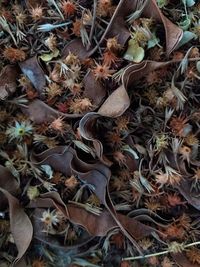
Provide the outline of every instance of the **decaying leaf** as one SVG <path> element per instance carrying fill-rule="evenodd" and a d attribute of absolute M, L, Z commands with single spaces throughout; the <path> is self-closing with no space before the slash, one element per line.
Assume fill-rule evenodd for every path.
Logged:
<path fill-rule="evenodd" d="M 11 262 L 19 251 L 13 264 L 17 267 L 33 265 L 33 267 L 51 265 L 104 266 L 132 265 L 127 261 L 121 261 L 121 257 L 129 257 L 134 254 L 136 259 L 143 260 L 133 262 L 138 266 L 142 264 L 167 265 L 165 261 L 154 258 L 142 259 L 143 254 L 148 258 L 152 253 L 156 255 L 157 248 L 162 244 L 170 250 L 163 252 L 182 251 L 198 243 L 188 243 L 199 240 L 200 180 L 199 146 L 200 140 L 199 128 L 200 120 L 198 84 L 199 86 L 200 56 L 198 41 L 200 35 L 198 18 L 199 4 L 194 0 L 180 1 L 134 0 L 84 0 L 40 1 L 36 0 L 12 1 L 2 0 L 0 4 L 0 47 L 2 54 L 0 81 L 0 162 L 0 226 L 1 238 L 0 243 L 1 259 Z M 182 267 L 195 267 L 199 266 L 193 258 L 197 248 L 190 251 L 171 255 L 176 265 Z M 21 63 L 22 51 L 26 60 Z M 18 65 L 7 65 L 14 60 Z M 16 247 L 13 253 L 12 246 L 15 241 Z"/>
<path fill-rule="evenodd" d="M 69 53 L 70 52 L 79 57 L 79 59 L 83 60 L 87 58 L 91 55 L 91 50 L 87 51 L 85 47 L 83 45 L 81 39 L 76 39 L 74 40 L 73 40 L 66 45 L 63 50 L 62 53 L 63 58 L 65 58 Z"/>
<path fill-rule="evenodd" d="M 110 171 L 107 167 L 102 164 L 98 163 L 94 164 L 87 164 L 80 160 L 72 149 L 67 149 L 63 147 L 57 155 L 55 153 L 56 149 L 47 150 L 46 152 L 39 155 L 34 154 L 34 157 L 44 164 L 48 164 L 53 168 L 58 171 L 64 172 L 65 175 L 72 171 L 72 173 L 78 175 L 79 178 L 87 183 L 87 184 L 92 186 L 91 189 L 105 206 L 109 212 L 108 215 L 105 213 L 106 218 L 104 224 L 100 223 L 99 227 L 105 226 L 105 224 L 108 220 L 108 216 L 112 217 L 111 224 L 112 226 L 113 224 L 112 220 L 114 220 L 114 225 L 118 226 L 121 230 L 137 248 L 138 247 L 133 239 L 138 231 L 135 231 L 135 227 L 131 228 L 130 229 L 128 221 L 129 220 L 126 216 L 118 215 L 115 211 L 111 200 L 109 195 L 107 186 L 110 178 Z M 72 221 L 82 225 L 91 233 L 94 234 L 94 230 L 102 232 L 97 227 L 97 221 L 95 224 L 94 220 L 98 220 L 98 217 L 92 214 L 84 216 L 85 210 L 82 210 L 83 214 L 79 217 L 80 211 L 75 213 L 75 206 L 70 211 L 70 207 L 68 204 L 67 209 L 69 213 L 69 217 Z M 55 200 L 60 202 L 58 203 L 65 207 L 56 192 L 43 195 L 45 197 L 54 196 Z M 63 161 L 68 163 L 65 168 L 61 168 Z M 91 217 L 86 223 L 86 217 L 91 216 Z M 135 219 L 129 219 L 132 221 L 131 225 L 133 225 Z M 153 231 L 153 229 L 149 228 L 149 233 Z M 94 222 L 93 226 L 90 226 L 91 222 Z M 102 221 L 102 212 L 101 214 L 100 221 Z M 139 225 L 136 221 L 135 224 L 139 227 Z M 108 231 L 107 227 L 104 231 Z"/>
<path fill-rule="evenodd" d="M 77 55 L 80 59 L 84 59 L 90 56 L 97 50 L 99 45 L 103 45 L 108 38 L 116 37 L 120 45 L 124 46 L 130 36 L 130 33 L 127 27 L 126 23 L 126 19 L 129 15 L 135 11 L 137 6 L 137 2 L 130 0 L 121 0 L 118 5 L 115 11 L 109 24 L 104 33 L 100 38 L 98 46 L 91 47 L 88 51 L 84 48 L 80 39 L 76 39 L 67 44 L 63 51 L 63 55 L 66 56 L 68 55 L 69 51 Z M 145 1 L 147 2 L 141 14 L 142 16 L 155 19 L 158 23 L 163 23 L 165 29 L 166 39 L 166 51 L 168 55 L 175 49 L 182 38 L 183 33 L 182 29 L 177 26 L 164 16 L 157 5 L 156 0 Z"/>
<path fill-rule="evenodd" d="M 98 236 L 104 236 L 111 230 L 118 227 L 118 226 L 108 211 L 102 211 L 101 215 L 100 217 L 88 212 L 84 209 L 72 204 L 68 204 L 67 207 L 69 213 L 69 217 L 64 213 L 72 222 L 79 225 L 84 227 L 91 235 Z M 151 234 L 154 230 L 131 218 L 127 218 L 127 217 L 119 214 L 118 219 L 126 226 L 128 230 L 135 239 L 140 239 Z M 29 208 L 37 207 L 39 208 L 56 207 L 64 212 L 64 208 L 56 203 L 57 196 L 55 192 L 51 193 L 44 194 L 39 198 L 29 204 Z"/>
<path fill-rule="evenodd" d="M 92 112 L 87 114 L 81 119 L 79 126 L 79 129 L 81 136 L 87 140 L 92 141 L 95 148 L 96 153 L 99 158 L 102 158 L 103 151 L 103 147 L 100 141 L 94 138 L 92 131 L 92 129 L 95 124 L 96 120 L 100 115 L 96 113 L 93 112 L 92 114 Z"/>
<path fill-rule="evenodd" d="M 171 62 L 160 62 L 144 60 L 138 64 L 133 64 L 127 67 L 124 72 L 122 78 L 122 83 L 124 84 L 125 88 L 129 88 L 129 86 L 133 84 L 136 81 L 140 79 L 146 75 L 150 72 L 157 69 L 167 66 L 171 64 Z"/>
<path fill-rule="evenodd" d="M 0 74 L 0 99 L 3 100 L 7 98 L 7 97 L 11 95 L 16 91 L 17 87 L 17 82 L 16 84 L 17 79 L 19 76 L 19 69 L 17 66 L 7 65 L 2 70 Z"/>
<path fill-rule="evenodd" d="M 179 191 L 184 197 L 188 202 L 189 203 L 198 210 L 200 210 L 200 201 L 197 195 L 193 192 L 191 192 L 190 187 L 191 189 L 191 184 L 185 179 L 184 181 L 183 179 L 179 185 L 177 185 L 177 188 Z"/>
<path fill-rule="evenodd" d="M 58 111 L 52 108 L 46 104 L 42 101 L 38 99 L 36 99 L 29 104 L 28 107 L 22 109 L 24 113 L 28 115 L 32 121 L 33 121 L 38 124 L 49 121 L 51 121 L 54 119 L 59 117 L 60 116 L 71 118 L 77 118 L 82 116 L 79 114 L 66 114 Z"/>
<path fill-rule="evenodd" d="M 43 224 L 41 220 L 39 219 L 42 217 L 42 213 L 46 210 L 45 209 L 37 208 L 34 211 L 34 216 L 33 214 L 32 218 L 34 230 L 34 238 L 45 244 L 47 244 L 56 249 L 58 249 L 66 252 L 70 250 L 71 250 L 72 255 L 74 253 L 75 255 L 79 253 L 83 253 L 85 249 L 90 249 L 90 246 L 87 247 L 87 244 L 91 242 L 94 238 L 95 237 L 92 237 L 85 231 L 83 235 L 82 234 L 78 241 L 77 239 L 77 244 L 75 244 L 71 246 L 67 245 L 63 245 L 63 243 L 62 241 L 57 239 L 55 236 L 51 235 L 47 235 L 43 230 Z"/>
<path fill-rule="evenodd" d="M 182 38 L 183 34 L 183 33 L 182 29 L 177 26 L 170 21 L 169 19 L 164 16 L 160 10 L 157 5 L 156 0 L 150 0 L 152 1 L 147 1 L 147 5 L 145 6 L 143 15 L 145 15 L 148 17 L 153 18 L 159 22 L 162 22 L 164 26 L 165 30 L 166 40 L 166 50 L 168 56 L 173 50 L 175 50 L 179 43 Z"/>
<path fill-rule="evenodd" d="M 18 254 L 14 262 L 15 263 L 16 263 L 20 260 L 27 250 L 31 242 L 33 233 L 33 228 L 29 218 L 20 205 L 18 200 L 14 197 L 6 190 L 2 188 L 0 188 L 1 193 L 3 193 L 7 200 L 9 205 L 9 212 L 10 218 L 11 232 L 18 250 Z"/>
<path fill-rule="evenodd" d="M 38 60 L 36 56 L 31 58 L 30 58 L 19 64 L 20 67 L 25 76 L 29 77 L 28 78 L 31 82 L 40 95 L 43 93 L 44 88 L 46 84 L 46 81 L 44 72 L 38 62 Z"/>
<path fill-rule="evenodd" d="M 15 178 L 7 168 L 0 165 L 0 188 L 2 188 L 10 193 L 10 194 L 15 195 L 18 193 L 19 193 L 19 185 L 16 179 Z M 6 208 L 6 200 L 2 193 L 0 193 L 0 200 L 1 198 L 0 204 L 0 208 L 1 210 Z"/>
<path fill-rule="evenodd" d="M 200 265 L 196 263 L 191 263 L 187 258 L 184 253 L 178 253 L 176 254 L 171 254 L 172 257 L 176 264 L 180 267 L 199 267 Z"/>
<path fill-rule="evenodd" d="M 96 80 L 92 71 L 89 71 L 85 76 L 83 80 L 84 90 L 84 96 L 87 97 L 92 100 L 92 102 L 95 108 L 99 107 L 99 106 L 102 102 L 104 99 L 106 95 L 106 89 L 102 84 L 100 81 Z"/>
<path fill-rule="evenodd" d="M 98 114 L 109 117 L 114 118 L 119 116 L 123 114 L 129 106 L 130 104 L 130 100 L 126 90 L 124 87 L 125 86 L 121 86 L 115 90 L 106 100 L 103 104 L 98 111 Z"/>

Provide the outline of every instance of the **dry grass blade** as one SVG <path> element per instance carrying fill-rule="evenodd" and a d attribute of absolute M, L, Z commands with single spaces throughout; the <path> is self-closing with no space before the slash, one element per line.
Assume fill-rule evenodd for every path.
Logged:
<path fill-rule="evenodd" d="M 17 42 L 13 34 L 7 21 L 5 17 L 0 16 L 0 24 L 3 30 L 7 32 L 11 37 L 15 45 L 17 46 Z"/>

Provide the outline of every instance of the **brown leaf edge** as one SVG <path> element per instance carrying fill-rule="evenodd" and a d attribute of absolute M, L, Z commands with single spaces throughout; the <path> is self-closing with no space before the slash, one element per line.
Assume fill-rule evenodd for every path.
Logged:
<path fill-rule="evenodd" d="M 143 11 L 144 15 L 145 15 L 151 18 L 151 17 L 158 21 L 162 22 L 164 26 L 165 30 L 166 42 L 166 52 L 168 57 L 174 50 L 175 50 L 179 43 L 182 38 L 183 34 L 183 30 L 173 23 L 167 18 L 165 17 L 158 6 L 156 2 L 156 0 L 150 0 L 152 1 L 147 1 L 147 5 L 145 7 Z"/>
<path fill-rule="evenodd" d="M 200 264 L 195 263 L 191 263 L 187 258 L 184 253 L 176 253 L 178 254 L 171 253 L 171 255 L 173 259 L 179 267 L 200 267 Z"/>
<path fill-rule="evenodd" d="M 19 183 L 9 170 L 9 169 L 1 165 L 0 166 L 0 188 L 2 188 L 7 191 L 11 194 L 14 195 L 18 193 L 19 193 L 20 189 Z M 2 210 L 6 208 L 7 202 L 6 197 L 0 191 L 0 209 Z"/>
<path fill-rule="evenodd" d="M 79 118 L 83 117 L 86 113 L 80 114 L 71 114 L 59 112 L 59 111 L 49 106 L 41 100 L 39 99 L 35 99 L 26 106 L 21 107 L 22 111 L 33 121 L 37 124 L 43 123 L 46 122 L 50 122 L 59 117 L 61 117 L 67 119 Z M 85 98 L 86 97 L 87 97 L 92 100 L 93 107 L 92 111 L 98 108 L 102 103 L 102 102 L 106 95 L 106 91 L 102 84 L 99 82 L 95 80 L 93 73 L 90 70 L 85 76 L 83 80 L 83 83 L 85 88 L 83 93 Z M 86 114 L 88 113 L 87 111 Z"/>
<path fill-rule="evenodd" d="M 110 171 L 107 167 L 102 164 L 98 163 L 94 164 L 88 164 L 78 159 L 76 152 L 72 148 L 68 149 L 64 147 L 60 147 L 60 152 L 58 147 L 55 149 L 51 149 L 38 155 L 39 156 L 35 155 L 36 159 L 39 159 L 38 164 L 44 163 L 49 165 L 53 168 L 65 174 L 69 174 L 71 169 L 71 172 L 77 174 L 81 180 L 85 180 L 88 183 L 94 185 L 94 192 L 108 210 L 110 215 L 114 220 L 121 230 L 136 247 L 137 245 L 132 237 L 136 234 L 132 228 L 132 231 L 130 235 L 130 229 L 126 230 L 124 229 L 128 227 L 128 225 L 126 216 L 120 215 L 116 213 L 114 207 L 110 198 L 107 186 L 109 182 L 110 175 Z M 63 169 L 63 164 L 67 162 L 68 163 Z M 148 227 L 148 230 L 154 231 L 154 229 Z M 61 199 L 59 197 L 59 203 L 62 203 Z M 56 149 L 59 154 L 56 155 Z M 143 225 L 143 231 L 146 226 Z M 58 196 L 56 198 L 58 201 Z M 126 227 L 124 228 L 124 224 Z"/>
<path fill-rule="evenodd" d="M 127 27 L 125 20 L 127 16 L 135 11 L 137 6 L 137 1 L 129 0 L 120 0 L 114 13 L 105 31 L 99 41 L 98 45 L 92 46 L 87 50 L 83 45 L 81 39 L 77 39 L 73 40 L 67 44 L 64 48 L 62 52 L 62 56 L 66 57 L 70 51 L 78 56 L 82 60 L 87 58 L 91 56 L 98 48 L 101 45 L 109 38 L 113 37 L 117 37 L 119 44 L 121 44 L 123 47 L 130 36 L 130 33 Z M 155 0 L 146 0 L 146 5 L 141 13 L 150 18 L 154 18 L 155 20 L 163 23 L 165 29 L 166 45 L 166 50 L 168 57 L 172 51 L 177 47 L 183 35 L 183 30 L 173 23 L 167 18 L 163 15 L 157 4 Z"/>
<path fill-rule="evenodd" d="M 18 200 L 14 197 L 7 191 L 0 187 L 0 191 L 4 194 L 8 201 L 9 207 L 10 222 L 11 228 L 11 232 L 18 250 L 18 252 L 17 256 L 12 265 L 13 266 L 18 262 L 19 262 L 27 250 L 31 242 L 33 234 L 33 228 L 31 222 L 29 218 L 20 205 Z"/>
<path fill-rule="evenodd" d="M 48 208 L 52 207 L 56 208 L 62 212 L 64 216 L 74 223 L 79 225 L 84 228 L 92 235 L 101 237 L 106 235 L 111 230 L 119 227 L 108 211 L 103 210 L 100 216 L 97 216 L 85 210 L 85 209 L 72 204 L 65 205 L 61 199 L 57 192 L 51 192 L 40 195 L 40 197 L 30 202 L 27 208 Z M 118 214 L 118 218 L 125 224 L 133 236 L 137 240 L 149 235 L 155 231 L 151 228 L 133 219 L 120 214 Z M 69 216 L 65 211 L 67 208 Z"/>
<path fill-rule="evenodd" d="M 159 68 L 167 66 L 175 62 L 172 61 L 160 62 L 146 60 L 142 62 L 137 64 L 132 64 L 127 67 L 124 72 L 122 76 L 122 85 L 115 90 L 104 102 L 99 109 L 98 112 L 89 112 L 80 120 L 79 124 L 79 128 L 81 136 L 87 140 L 92 141 L 94 146 L 97 157 L 104 163 L 108 166 L 110 166 L 112 162 L 108 162 L 104 157 L 103 152 L 103 146 L 101 142 L 95 138 L 94 129 L 95 124 L 97 119 L 101 116 L 106 116 L 111 118 L 115 118 L 122 115 L 126 111 L 130 105 L 130 100 L 127 91 L 130 86 L 136 81 L 144 76 L 148 73 Z"/>

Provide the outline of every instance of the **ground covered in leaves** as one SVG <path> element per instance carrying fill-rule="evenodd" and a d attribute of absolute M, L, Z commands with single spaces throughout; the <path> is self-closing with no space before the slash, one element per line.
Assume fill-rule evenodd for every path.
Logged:
<path fill-rule="evenodd" d="M 0 212 L 0 266 L 19 266 L 45 267 L 49 266 L 68 267 L 90 266 L 125 267 L 153 266 L 166 267 L 200 267 L 200 153 L 199 149 L 200 133 L 200 53 L 199 49 L 200 31 L 200 5 L 197 0 L 57 0 L 0 0 Z"/>

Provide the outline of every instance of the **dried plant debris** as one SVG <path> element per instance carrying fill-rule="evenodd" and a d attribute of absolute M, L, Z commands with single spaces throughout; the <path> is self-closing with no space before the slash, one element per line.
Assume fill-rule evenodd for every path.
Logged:
<path fill-rule="evenodd" d="M 0 266 L 25 266 L 40 267 L 44 266 L 73 267 L 85 266 L 125 267 L 150 266 L 167 267 L 175 266 L 188 267 L 200 267 L 200 152 L 199 148 L 200 136 L 200 96 L 199 92 L 200 68 L 200 5 L 198 0 L 88 0 L 41 0 L 10 1 L 0 0 L 0 215 Z"/>

